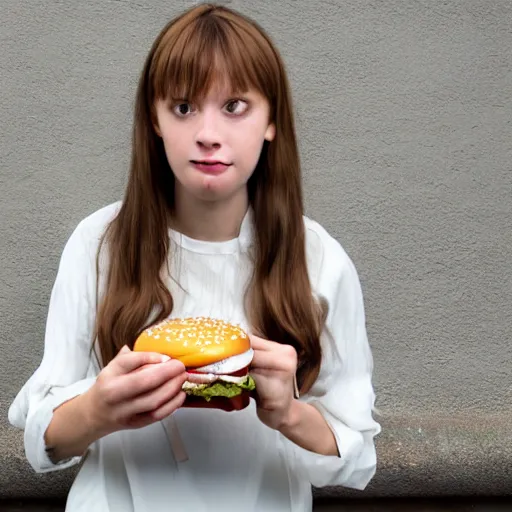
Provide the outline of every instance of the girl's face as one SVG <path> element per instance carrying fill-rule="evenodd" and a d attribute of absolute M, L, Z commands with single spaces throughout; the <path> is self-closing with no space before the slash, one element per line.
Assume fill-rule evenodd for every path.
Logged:
<path fill-rule="evenodd" d="M 265 140 L 272 141 L 275 135 L 275 127 L 269 120 L 269 104 L 265 97 L 252 89 L 241 95 L 233 95 L 228 87 L 214 86 L 199 104 L 193 104 L 184 99 L 172 103 L 167 100 L 158 100 L 156 104 L 156 132 L 162 138 L 167 158 L 176 179 L 176 192 L 204 201 L 221 201 L 234 198 L 237 194 L 246 194 L 246 185 L 256 166 Z"/>

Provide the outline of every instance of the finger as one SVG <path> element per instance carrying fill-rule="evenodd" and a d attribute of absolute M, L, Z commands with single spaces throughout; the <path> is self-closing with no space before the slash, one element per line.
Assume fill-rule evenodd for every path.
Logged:
<path fill-rule="evenodd" d="M 251 341 L 251 347 L 255 350 L 262 350 L 267 351 L 274 350 L 276 346 L 279 346 L 280 344 L 257 336 L 249 333 L 250 343 Z"/>
<path fill-rule="evenodd" d="M 181 407 L 186 399 L 187 395 L 184 391 L 180 391 L 175 397 L 166 403 L 156 410 L 149 413 L 150 416 L 153 420 L 158 421 L 163 419 L 171 414 L 176 410 Z"/>
<path fill-rule="evenodd" d="M 125 401 L 127 401 L 158 387 L 181 373 L 185 375 L 183 364 L 175 360 L 164 363 L 147 365 L 141 369 L 137 369 L 128 374 L 119 375 L 109 380 L 106 392 L 107 401 L 111 404 L 120 404 Z"/>
<path fill-rule="evenodd" d="M 169 380 L 156 389 L 152 390 L 137 397 L 129 403 L 129 415 L 144 413 L 154 411 L 158 409 L 170 401 L 181 392 L 183 384 L 186 379 L 186 374 Z"/>
<path fill-rule="evenodd" d="M 186 378 L 185 368 L 183 364 L 175 359 L 162 364 L 151 364 L 142 369 L 137 369 L 129 374 L 121 376 L 115 381 L 117 402 L 121 402 L 150 392 L 158 388 L 167 382 L 177 377 L 181 377 Z"/>
<path fill-rule="evenodd" d="M 151 363 L 149 364 L 145 364 L 128 373 L 131 375 L 151 368 L 155 368 L 155 363 Z M 180 368 L 185 368 L 183 364 L 180 361 L 171 359 L 167 361 L 164 361 L 165 364 L 169 364 L 172 360 L 173 361 L 172 365 L 179 365 Z M 161 363 L 156 363 L 159 364 Z"/>
<path fill-rule="evenodd" d="M 283 362 L 281 358 L 279 358 L 275 352 L 255 350 L 251 364 L 251 367 L 257 369 L 284 370 L 283 366 Z"/>
<path fill-rule="evenodd" d="M 138 428 L 146 426 L 163 419 L 171 414 L 180 407 L 182 406 L 187 396 L 185 392 L 181 391 L 172 399 L 163 405 L 158 409 L 154 411 L 133 415 L 128 422 L 129 428 Z"/>
<path fill-rule="evenodd" d="M 276 371 L 276 370 L 267 369 L 263 369 L 257 368 L 259 369 L 252 368 L 250 374 L 255 380 L 262 378 L 264 378 L 275 377 Z"/>
<path fill-rule="evenodd" d="M 127 345 L 123 345 L 123 346 L 118 353 L 119 354 L 123 354 L 132 352 L 131 351 L 131 350 Z"/>
<path fill-rule="evenodd" d="M 170 358 L 167 356 L 153 352 L 134 352 L 130 351 L 125 353 L 120 353 L 113 359 L 109 365 L 114 375 L 121 375 L 126 374 L 146 364 L 156 364 L 168 361 Z"/>
<path fill-rule="evenodd" d="M 254 352 L 253 359 L 251 364 L 252 368 L 261 369 L 267 369 L 277 371 L 290 372 L 294 373 L 297 368 L 297 355 L 295 350 L 290 345 L 280 345 L 279 348 L 271 352 L 267 351 L 255 350 Z"/>
<path fill-rule="evenodd" d="M 286 373 L 282 372 L 276 373 L 276 370 L 258 370 L 251 373 L 256 385 L 255 389 L 256 393 L 257 391 L 265 388 L 267 383 L 271 382 L 275 382 L 276 379 L 283 382 L 286 382 L 292 379 L 292 376 Z"/>

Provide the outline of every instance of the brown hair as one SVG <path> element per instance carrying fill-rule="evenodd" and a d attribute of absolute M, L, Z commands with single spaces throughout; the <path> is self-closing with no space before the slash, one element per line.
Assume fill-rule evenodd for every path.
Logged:
<path fill-rule="evenodd" d="M 154 130 L 154 104 L 159 99 L 187 97 L 190 102 L 208 92 L 210 86 L 221 76 L 227 77 L 233 90 L 238 92 L 254 88 L 269 100 L 271 119 L 276 125 L 276 135 L 272 143 L 265 143 L 256 168 L 248 183 L 249 202 L 253 209 L 255 228 L 253 276 L 247 291 L 247 309 L 250 322 L 259 336 L 294 346 L 299 356 L 298 381 L 302 391 L 308 390 L 317 378 L 321 360 L 320 336 L 326 313 L 313 297 L 307 269 L 300 166 L 289 87 L 282 60 L 269 38 L 255 22 L 226 7 L 204 4 L 191 9 L 169 23 L 156 38 L 144 65 L 136 96 L 130 173 L 123 203 L 117 216 L 107 229 L 104 240 L 108 241 L 109 266 L 104 295 L 98 311 L 96 329 L 102 364 L 106 365 L 124 344 L 132 347 L 136 338 L 146 326 L 170 316 L 173 308 L 173 299 L 162 278 L 168 256 L 169 243 L 168 228 L 174 205 L 174 177 L 167 160 L 162 142 Z"/>

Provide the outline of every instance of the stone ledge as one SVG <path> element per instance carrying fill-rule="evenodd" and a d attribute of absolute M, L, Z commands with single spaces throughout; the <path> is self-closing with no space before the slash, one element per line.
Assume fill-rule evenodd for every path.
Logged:
<path fill-rule="evenodd" d="M 316 499 L 366 497 L 433 497 L 462 496 L 512 496 L 512 411 L 489 415 L 481 414 L 454 415 L 390 416 L 385 415 L 379 418 L 384 430 L 377 440 L 378 468 L 376 476 L 365 491 L 361 492 L 335 487 L 314 490 Z M 35 474 L 25 461 L 22 443 L 22 432 L 2 424 L 0 428 L 0 436 L 4 441 L 0 453 L 0 486 L 2 498 L 22 499 L 61 498 L 66 495 L 77 469 L 73 469 L 41 475 Z"/>
<path fill-rule="evenodd" d="M 469 500 L 458 498 L 452 500 L 439 498 L 431 499 L 410 499 L 404 498 L 384 499 L 347 499 L 329 503 L 317 501 L 314 505 L 313 512 L 353 512 L 469 512 L 510 512 L 512 508 L 512 499 L 492 499 L 486 498 Z M 65 507 L 65 501 L 50 501 L 46 500 L 32 501 L 4 501 L 0 500 L 0 511 L 13 512 L 63 512 Z"/>
<path fill-rule="evenodd" d="M 466 496 L 512 496 L 512 410 L 497 414 L 472 413 L 447 415 L 442 414 L 390 416 L 386 415 L 379 418 L 383 431 L 377 440 L 378 466 L 376 475 L 365 491 L 361 492 L 340 488 L 315 489 L 315 496 L 319 498 L 360 497 L 433 497 Z"/>

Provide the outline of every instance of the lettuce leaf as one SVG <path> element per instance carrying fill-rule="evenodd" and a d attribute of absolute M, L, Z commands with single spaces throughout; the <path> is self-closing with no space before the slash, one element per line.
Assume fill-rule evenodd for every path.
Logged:
<path fill-rule="evenodd" d="M 240 395 L 245 390 L 251 391 L 255 389 L 255 381 L 249 374 L 246 379 L 242 383 L 238 384 L 230 383 L 221 381 L 217 381 L 211 384 L 207 384 L 191 387 L 184 387 L 184 391 L 189 395 L 199 396 L 204 398 L 206 401 L 210 401 L 214 397 L 222 397 L 231 398 Z"/>

